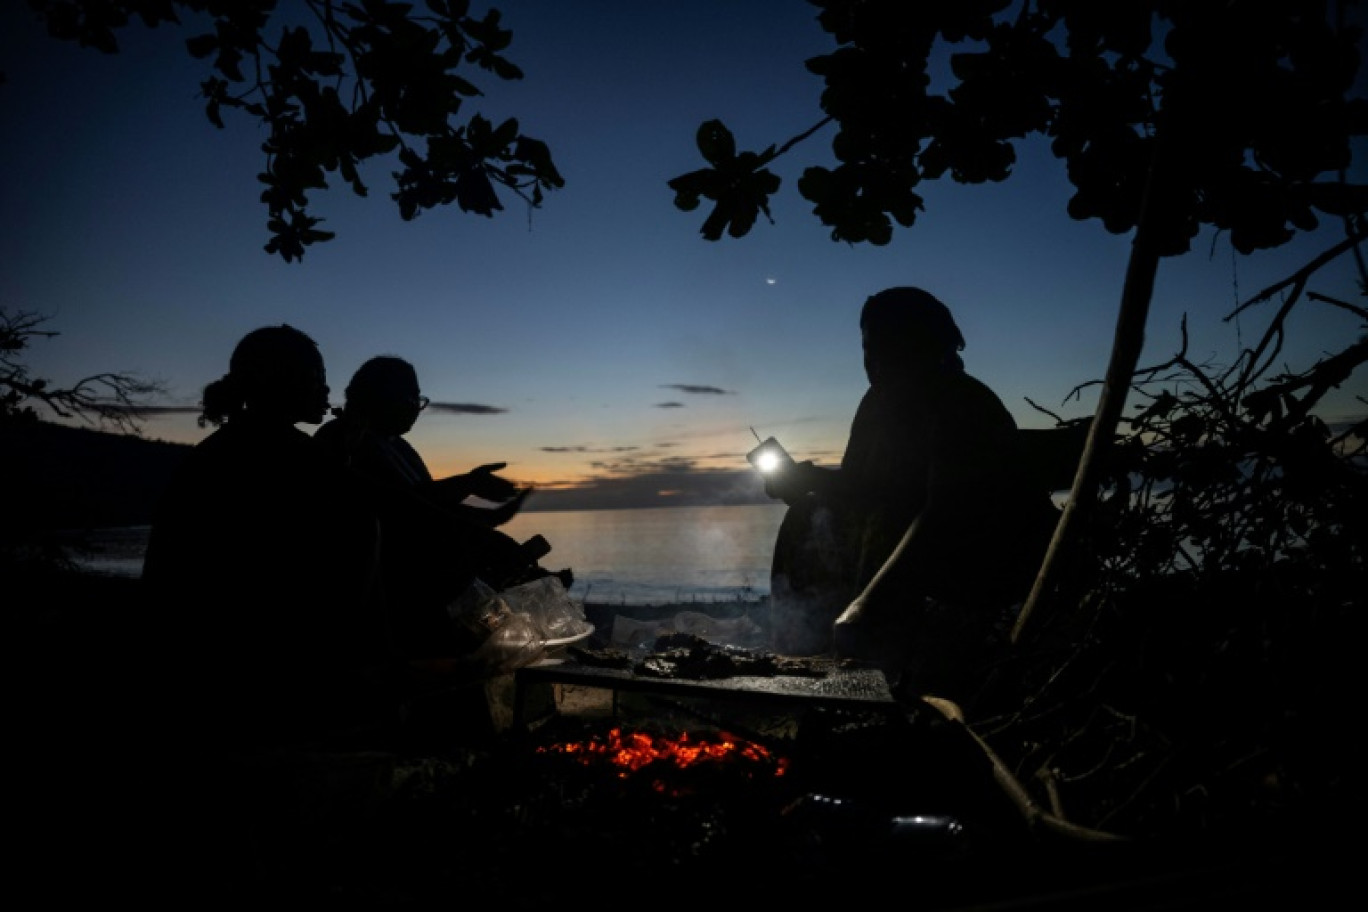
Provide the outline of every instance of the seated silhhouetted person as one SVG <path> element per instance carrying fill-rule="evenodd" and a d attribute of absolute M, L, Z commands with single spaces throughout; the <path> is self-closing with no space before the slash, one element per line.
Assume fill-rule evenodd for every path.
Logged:
<path fill-rule="evenodd" d="M 860 326 L 868 388 L 858 407 L 839 469 L 798 462 L 767 482 L 767 493 L 790 504 L 777 537 L 772 570 L 773 644 L 777 651 L 804 654 L 835 652 L 880 662 L 902 688 L 957 698 L 969 687 L 1010 619 L 1011 607 L 1026 597 L 1059 515 L 1047 492 L 1027 483 L 1017 458 L 1018 436 L 1014 420 L 993 390 L 966 372 L 959 355 L 965 342 L 946 305 L 919 288 L 895 287 L 871 296 L 861 308 Z"/>
<path fill-rule="evenodd" d="M 216 428 L 190 451 L 158 503 L 145 558 L 143 580 L 155 610 L 157 627 L 175 664 L 174 693 L 184 697 L 189 718 L 176 723 L 212 739 L 257 745 L 323 743 L 390 721 L 383 694 L 374 689 L 370 675 L 394 657 L 387 651 L 378 588 L 378 521 L 348 477 L 297 424 L 318 424 L 327 412 L 329 395 L 323 359 L 311 337 L 291 326 L 264 326 L 245 335 L 234 349 L 227 374 L 204 387 L 200 424 Z"/>
<path fill-rule="evenodd" d="M 296 425 L 320 424 L 329 406 L 324 362 L 312 338 L 291 326 L 257 328 L 242 338 L 232 353 L 227 374 L 204 387 L 201 422 L 217 428 L 189 452 L 158 503 L 141 580 L 149 596 L 151 639 L 137 669 L 143 698 L 128 710 L 146 721 L 141 737 L 121 747 L 145 752 L 135 781 L 118 783 L 137 794 L 143 835 L 119 834 L 151 841 L 143 857 L 160 859 L 155 874 L 145 874 L 140 890 L 212 897 L 234 908 L 263 895 L 283 895 L 335 863 L 341 848 L 362 844 L 370 811 L 385 792 L 387 762 L 413 745 L 409 707 L 434 695 L 469 694 L 477 711 L 484 694 L 481 668 L 458 657 L 418 659 L 401 656 L 390 640 L 379 576 L 379 520 L 364 484 Z M 454 737 L 487 737 L 484 717 L 446 718 Z"/>
<path fill-rule="evenodd" d="M 418 453 L 405 438 L 428 403 L 420 391 L 416 368 L 403 358 L 386 355 L 369 359 L 356 371 L 345 390 L 345 406 L 313 435 L 338 464 L 348 467 L 367 482 L 381 520 L 381 573 L 386 602 L 400 650 L 412 656 L 439 655 L 463 648 L 451 628 L 447 609 L 476 578 L 498 590 L 548 573 L 536 564 L 544 551 L 534 550 L 544 539 L 523 545 L 497 528 L 516 514 L 531 488 L 520 488 L 497 474 L 504 463 L 484 465 L 464 474 L 435 479 Z M 472 496 L 496 505 L 485 508 L 466 503 Z M 568 588 L 571 581 L 568 570 L 557 574 Z"/>

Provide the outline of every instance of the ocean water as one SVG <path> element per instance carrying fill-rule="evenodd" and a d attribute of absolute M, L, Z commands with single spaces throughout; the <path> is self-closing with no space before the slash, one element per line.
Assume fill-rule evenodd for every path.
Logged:
<path fill-rule="evenodd" d="M 780 503 L 760 505 L 520 513 L 501 529 L 520 541 L 541 533 L 553 548 L 540 564 L 549 569 L 570 568 L 574 574 L 571 597 L 600 604 L 647 605 L 755 601 L 768 596 L 771 552 L 785 506 Z M 148 526 L 101 530 L 90 537 L 90 551 L 72 554 L 86 570 L 118 576 L 139 577 L 148 534 Z"/>
<path fill-rule="evenodd" d="M 571 597 L 594 603 L 644 605 L 684 602 L 749 601 L 768 595 L 773 544 L 786 507 L 780 504 L 521 513 L 501 528 L 520 541 L 541 533 L 553 547 L 541 564 L 551 570 L 569 567 L 575 574 Z"/>

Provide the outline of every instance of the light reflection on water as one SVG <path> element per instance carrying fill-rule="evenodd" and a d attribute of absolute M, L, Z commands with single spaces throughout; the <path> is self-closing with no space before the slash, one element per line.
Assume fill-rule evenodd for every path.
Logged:
<path fill-rule="evenodd" d="M 552 544 L 552 550 L 540 563 L 551 571 L 569 567 L 575 574 L 571 597 L 603 604 L 649 605 L 698 602 L 753 601 L 769 594 L 769 574 L 772 548 L 785 507 L 781 503 L 761 505 L 522 513 L 500 528 L 520 542 L 540 532 Z M 139 577 L 148 527 L 101 530 L 92 537 L 93 552 L 76 558 L 85 569 L 109 575 Z"/>
<path fill-rule="evenodd" d="M 768 595 L 772 549 L 785 508 L 783 504 L 521 513 L 501 529 L 521 541 L 539 532 L 552 544 L 552 550 L 540 563 L 551 570 L 569 566 L 576 574 L 571 596 L 599 603 L 654 604 L 699 601 L 753 600 Z"/>

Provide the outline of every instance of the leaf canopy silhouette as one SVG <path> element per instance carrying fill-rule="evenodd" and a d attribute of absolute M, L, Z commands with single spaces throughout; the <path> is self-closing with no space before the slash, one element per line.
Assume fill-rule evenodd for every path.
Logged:
<path fill-rule="evenodd" d="M 310 212 L 310 193 L 329 188 L 334 173 L 359 196 L 369 195 L 360 167 L 369 160 L 397 155 L 393 197 L 405 221 L 426 210 L 455 203 L 462 211 L 490 217 L 502 208 L 499 186 L 537 208 L 547 192 L 564 186 L 547 144 L 523 133 L 516 118 L 496 124 L 476 114 L 463 120 L 464 101 L 483 94 L 473 78 L 522 79 L 522 71 L 503 55 L 513 39 L 496 8 L 476 19 L 467 0 L 426 0 L 422 7 L 383 0 L 309 0 L 302 4 L 278 4 L 273 0 L 29 0 L 52 36 L 109 53 L 118 53 L 117 32 L 136 18 L 147 26 L 180 25 L 183 12 L 211 28 L 186 40 L 188 52 L 211 68 L 200 87 L 209 120 L 222 129 L 225 109 L 254 117 L 266 130 L 264 170 L 259 174 L 270 237 L 265 249 L 289 262 L 301 259 L 308 246 L 334 238 Z"/>
<path fill-rule="evenodd" d="M 1136 229 L 1159 137 L 1169 146 L 1153 212 L 1159 255 L 1183 254 L 1204 224 L 1225 232 L 1240 253 L 1279 246 L 1300 230 L 1314 230 L 1323 215 L 1346 216 L 1368 211 L 1368 185 L 1335 179 L 1352 165 L 1351 141 L 1368 133 L 1368 103 L 1360 76 L 1363 33 L 1346 15 L 1360 0 L 1310 2 L 1125 0 L 1103 3 L 1086 0 L 934 0 L 911 5 L 895 0 L 810 0 L 837 48 L 805 63 L 824 82 L 821 122 L 778 151 L 740 152 L 727 125 L 711 120 L 698 130 L 698 148 L 709 166 L 670 180 L 679 209 L 693 211 L 705 197 L 713 204 L 700 231 L 708 240 L 747 234 L 781 183 L 769 166 L 780 155 L 827 123 L 836 124 L 829 147 L 836 164 L 808 166 L 796 186 L 836 241 L 887 244 L 896 225 L 911 227 L 924 207 L 920 182 L 947 177 L 961 183 L 999 182 L 1011 177 L 1019 141 L 1035 134 L 1047 137 L 1075 189 L 1065 208 L 1074 220 L 1097 219 L 1113 234 Z M 938 50 L 949 50 L 947 75 L 933 64 Z"/>

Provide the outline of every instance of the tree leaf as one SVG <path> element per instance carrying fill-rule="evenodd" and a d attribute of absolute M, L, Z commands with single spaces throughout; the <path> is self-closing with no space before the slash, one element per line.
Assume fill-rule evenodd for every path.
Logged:
<path fill-rule="evenodd" d="M 721 167 L 734 159 L 736 154 L 734 138 L 732 134 L 720 120 L 709 120 L 699 126 L 696 135 L 697 146 L 705 160 L 717 167 Z"/>

